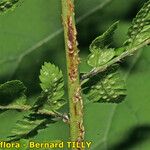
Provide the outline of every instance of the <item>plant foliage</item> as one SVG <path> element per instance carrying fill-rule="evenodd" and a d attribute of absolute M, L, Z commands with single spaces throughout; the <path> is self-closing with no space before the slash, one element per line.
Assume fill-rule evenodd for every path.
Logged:
<path fill-rule="evenodd" d="M 97 75 L 97 76 L 90 78 L 88 82 L 86 82 L 86 83 L 83 88 L 84 88 L 84 91 L 83 91 L 86 95 L 89 101 L 96 102 L 114 102 L 118 103 L 118 102 L 122 101 L 122 100 L 126 95 L 126 90 L 125 83 L 116 67 L 114 67 L 102 73 Z"/>
<path fill-rule="evenodd" d="M 128 34 L 129 38 L 125 43 L 125 45 L 128 45 L 132 47 L 136 46 L 140 44 L 146 40 L 150 38 L 150 1 L 148 1 L 148 2 L 144 4 L 143 8 L 141 9 L 133 20 L 132 26 L 129 29 L 129 30 Z"/>
<path fill-rule="evenodd" d="M 119 62 L 123 60 L 125 57 L 129 56 L 134 52 L 138 50 L 140 45 L 144 46 L 150 43 L 150 0 L 143 6 L 133 21 L 128 33 L 129 37 L 124 43 L 122 47 L 116 48 L 112 46 L 113 38 L 114 33 L 118 26 L 119 22 L 115 22 L 105 33 L 95 39 L 91 44 L 89 48 L 90 50 L 90 54 L 87 59 L 87 64 L 91 67 L 91 71 L 86 73 L 85 75 L 87 78 L 83 77 L 81 82 L 85 83 L 82 84 L 83 92 L 88 100 L 92 102 L 111 102 L 116 103 L 120 102 L 125 98 L 126 94 L 126 88 L 125 83 L 120 74 L 118 67 Z M 7 109 L 5 110 L 13 109 L 18 110 L 27 111 L 23 118 L 17 122 L 12 132 L 12 136 L 9 136 L 9 140 L 19 140 L 23 138 L 29 138 L 37 134 L 39 130 L 47 127 L 51 123 L 55 123 L 58 117 L 60 117 L 59 109 L 65 104 L 64 98 L 64 81 L 62 71 L 57 67 L 53 64 L 45 62 L 40 71 L 40 85 L 42 90 L 40 94 L 36 99 L 35 103 L 31 106 L 27 103 L 26 88 L 22 82 L 18 80 L 9 81 L 5 83 L 0 85 L 0 109 Z M 20 0 L 2 0 L 0 3 L 0 12 L 4 12 L 15 7 Z"/>
<path fill-rule="evenodd" d="M 114 65 L 116 65 L 126 57 L 131 55 L 134 52 L 139 49 L 138 46 L 141 45 L 145 45 L 150 43 L 150 1 L 148 1 L 139 12 L 133 21 L 133 23 L 128 32 L 129 38 L 122 47 L 118 48 L 110 47 L 112 43 L 113 39 L 114 32 L 117 28 L 118 22 L 114 23 L 105 33 L 95 39 L 90 46 L 90 52 L 91 52 L 87 60 L 88 66 L 89 64 L 92 68 L 91 72 L 85 74 L 82 79 L 85 80 L 85 84 L 83 85 L 84 89 L 88 89 L 89 90 L 84 90 L 87 97 L 90 101 L 99 102 L 118 102 L 123 100 L 126 94 L 125 93 L 125 83 L 119 74 L 118 71 L 113 71 L 109 68 L 111 67 L 112 69 Z M 84 79 L 89 78 L 88 81 Z"/>
<path fill-rule="evenodd" d="M 42 129 L 46 127 L 49 123 L 53 123 L 56 121 L 54 121 L 57 117 L 61 117 L 57 110 L 61 108 L 65 103 L 64 98 L 63 100 L 64 92 L 64 88 L 63 90 L 64 85 L 63 76 L 61 71 L 54 65 L 50 63 L 44 63 L 40 72 L 40 76 L 39 76 L 41 83 L 40 83 L 42 90 L 41 94 L 37 99 L 34 105 L 32 106 L 27 106 L 28 110 L 27 114 L 25 114 L 22 120 L 17 122 L 16 126 L 15 127 L 12 132 L 12 136 L 9 136 L 10 140 L 18 140 L 22 138 L 28 138 L 37 134 L 39 129 Z M 5 108 L 10 109 L 8 108 L 12 109 L 12 106 L 17 103 L 20 107 L 20 110 L 24 109 L 24 107 L 22 107 L 22 97 L 25 97 L 24 93 L 26 89 L 22 83 L 23 82 L 17 81 L 12 81 L 4 83 L 0 87 L 0 98 L 3 98 L 6 103 L 7 98 L 11 99 L 12 103 Z"/>

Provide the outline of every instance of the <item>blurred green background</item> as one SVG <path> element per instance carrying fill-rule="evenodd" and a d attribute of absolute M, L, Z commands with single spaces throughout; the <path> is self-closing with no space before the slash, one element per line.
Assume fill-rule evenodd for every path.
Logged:
<path fill-rule="evenodd" d="M 13 12 L 9 12 L 0 16 L 0 83 L 14 79 L 20 79 L 28 88 L 27 94 L 29 97 L 29 102 L 34 101 L 34 97 L 40 92 L 39 81 L 38 77 L 41 66 L 45 61 L 54 63 L 62 69 L 64 74 L 66 74 L 64 44 L 61 17 L 61 0 L 21 0 L 23 1 Z M 85 112 L 84 116 L 86 133 L 85 137 L 87 141 L 92 141 L 92 146 L 90 150 L 150 150 L 150 89 L 150 48 L 147 47 L 142 49 L 133 57 L 122 64 L 123 75 L 127 82 L 127 98 L 120 104 L 90 104 L 85 106 Z M 77 25 L 80 54 L 82 62 L 80 66 L 80 71 L 86 71 L 88 68 L 85 63 L 85 59 L 89 52 L 89 46 L 92 40 L 97 36 L 103 33 L 111 24 L 117 20 L 121 20 L 119 26 L 114 38 L 114 46 L 118 47 L 124 42 L 127 37 L 127 31 L 132 19 L 133 19 L 146 0 L 79 0 L 75 0 Z M 62 140 L 66 141 L 69 140 L 69 128 L 65 123 L 59 122 L 48 126 L 49 128 L 40 131 L 38 135 L 34 140 L 41 141 Z M 15 111 L 6 111 L 0 113 L 0 139 L 3 140 L 9 135 L 17 120 L 22 117 L 22 113 Z M 63 109 L 68 112 L 67 108 Z"/>

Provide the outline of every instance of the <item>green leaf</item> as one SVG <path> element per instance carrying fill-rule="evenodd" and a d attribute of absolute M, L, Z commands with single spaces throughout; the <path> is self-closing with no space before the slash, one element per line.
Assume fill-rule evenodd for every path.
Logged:
<path fill-rule="evenodd" d="M 18 121 L 12 130 L 11 134 L 12 135 L 8 136 L 8 141 L 14 141 L 22 139 L 29 139 L 36 136 L 40 130 L 47 128 L 49 124 L 55 123 L 58 120 L 56 116 L 54 111 L 55 111 L 60 108 L 60 107 L 64 105 L 64 102 L 63 105 L 60 105 L 60 103 L 58 100 L 57 106 L 50 106 L 48 102 L 47 104 L 47 97 L 44 96 L 46 96 L 44 92 L 44 94 L 38 97 L 38 99 L 31 109 L 23 116 L 23 118 Z M 62 104 L 62 101 L 61 102 Z"/>
<path fill-rule="evenodd" d="M 95 68 L 101 66 L 105 64 L 115 56 L 115 52 L 114 49 L 110 48 L 109 49 L 107 48 L 102 50 L 100 49 L 93 49 L 91 53 L 88 57 L 88 62 L 87 60 L 88 65 L 93 67 Z"/>
<path fill-rule="evenodd" d="M 17 5 L 19 1 L 20 0 L 1 0 L 0 3 L 0 14 L 8 11 L 9 10 L 13 10 Z"/>
<path fill-rule="evenodd" d="M 17 105 L 24 105 L 26 102 L 26 95 L 25 97 L 26 88 L 22 82 L 18 80 L 12 80 L 0 85 L 0 105 L 7 106 L 5 105 L 9 106 L 8 105 L 10 106 Z"/>
<path fill-rule="evenodd" d="M 62 98 L 64 94 L 64 88 L 63 90 L 64 85 L 62 72 L 54 65 L 50 63 L 47 63 L 45 62 L 40 71 L 40 76 L 39 76 L 41 83 L 42 84 L 40 84 L 43 91 L 42 91 L 40 96 L 37 99 L 35 103 L 26 116 L 20 121 L 18 121 L 17 125 L 13 130 L 13 132 L 11 136 L 10 135 L 11 140 L 18 140 L 22 138 L 29 138 L 36 135 L 40 129 L 43 129 L 47 127 L 47 124 L 55 122 L 51 119 L 53 118 L 57 118 L 54 115 L 55 111 L 56 111 L 60 108 L 65 104 L 65 102 Z M 43 115 L 43 112 L 47 113 L 50 115 Z M 41 112 L 42 110 L 42 113 L 38 114 L 36 113 L 39 112 Z"/>
<path fill-rule="evenodd" d="M 45 62 L 40 71 L 40 75 L 39 77 L 41 82 L 40 86 L 41 85 L 42 90 L 46 92 L 51 91 L 52 88 L 58 86 L 58 87 L 60 91 L 63 86 L 63 78 L 62 71 L 60 71 L 58 67 L 57 67 L 53 64 Z"/>
<path fill-rule="evenodd" d="M 104 150 L 108 149 L 113 150 L 122 150 L 120 149 L 129 150 L 149 150 L 150 145 L 149 141 L 150 135 L 150 120 L 149 116 L 150 110 L 149 108 L 150 104 L 150 98 L 149 100 L 150 94 L 149 90 L 150 88 L 150 83 L 149 79 L 150 71 L 149 67 L 150 65 L 149 59 L 150 55 L 149 47 L 145 47 L 142 52 L 140 56 L 138 55 L 132 58 L 132 59 L 128 64 L 126 69 L 124 69 L 123 74 L 128 86 L 127 95 L 126 99 L 122 103 L 116 104 L 110 104 L 104 103 L 100 105 L 95 104 L 85 105 L 85 115 L 86 133 L 86 140 L 88 141 L 92 140 L 92 146 L 89 150 Z M 131 145 L 126 143 L 131 142 Z M 135 141 L 137 142 L 133 142 L 133 138 Z"/>
<path fill-rule="evenodd" d="M 40 78 L 41 83 L 40 85 L 44 92 L 43 93 L 41 97 L 37 102 L 36 104 L 37 106 L 39 102 L 42 101 L 41 98 L 43 99 L 44 96 L 45 102 L 43 105 L 43 109 L 52 110 L 56 110 L 63 106 L 65 103 L 63 99 L 62 99 L 64 95 L 64 86 L 63 75 L 61 70 L 59 70 L 59 68 L 52 64 L 51 63 L 47 63 L 45 62 L 41 69 L 39 78 Z"/>
<path fill-rule="evenodd" d="M 0 27 L 2 31 L 0 35 L 0 47 L 1 51 L 0 60 L 0 69 L 1 67 L 0 76 L 1 80 L 4 81 L 14 79 L 19 79 L 25 83 L 28 88 L 31 94 L 33 90 L 35 91 L 39 90 L 38 83 L 38 72 L 40 68 L 44 61 L 50 60 L 54 62 L 58 65 L 64 70 L 65 68 L 65 54 L 62 49 L 64 45 L 62 38 L 63 32 L 62 27 L 62 23 L 60 18 L 61 8 L 61 1 L 57 0 L 44 0 L 46 1 L 40 0 L 20 0 L 24 3 L 12 12 L 11 11 L 5 14 L 0 17 Z M 84 21 L 88 19 L 89 21 L 89 15 L 95 16 L 93 12 L 97 12 L 109 4 L 109 0 L 108 1 L 98 0 L 93 1 L 93 3 L 89 0 L 85 2 L 82 0 L 76 6 L 77 11 L 76 17 L 78 21 L 77 21 L 79 25 L 84 24 Z M 98 9 L 94 9 L 97 7 L 98 5 Z M 84 27 L 85 30 L 85 24 Z"/>
<path fill-rule="evenodd" d="M 110 27 L 105 33 L 98 37 L 91 43 L 90 47 L 90 51 L 94 50 L 95 49 L 101 49 L 102 50 L 110 46 L 113 40 L 113 36 L 116 29 L 117 29 L 119 21 L 118 23 L 118 21 L 116 22 L 112 25 Z"/>
<path fill-rule="evenodd" d="M 94 40 L 90 46 L 90 48 L 91 54 L 89 56 L 87 61 L 88 65 L 89 65 L 95 68 L 103 65 L 110 61 L 115 55 L 115 52 L 113 48 L 109 48 L 113 40 L 113 36 L 115 31 L 117 28 L 119 22 L 115 22 L 104 34 L 98 37 Z"/>
<path fill-rule="evenodd" d="M 52 113 L 53 115 L 54 111 L 56 111 L 66 104 L 66 101 L 62 99 L 54 99 L 55 97 L 54 98 L 52 93 L 48 93 L 42 92 L 41 94 L 37 99 L 34 105 L 33 106 L 32 110 L 37 111 L 41 111 L 42 109 L 42 112 L 45 112 Z M 50 98 L 51 96 L 51 100 Z"/>
<path fill-rule="evenodd" d="M 66 102 L 66 101 L 62 99 L 60 100 L 50 102 L 46 102 L 39 110 L 46 111 L 44 112 L 48 112 L 52 111 L 53 112 L 58 110 L 67 103 Z"/>
<path fill-rule="evenodd" d="M 84 86 L 84 91 L 83 91 L 86 95 L 89 101 L 96 102 L 113 102 L 117 103 L 121 101 L 125 98 L 126 94 L 125 82 L 124 81 L 121 77 L 119 72 L 115 70 L 117 69 L 116 68 L 114 69 L 110 69 L 106 71 L 103 73 L 97 75 L 97 76 L 90 79 L 87 82 Z"/>
<path fill-rule="evenodd" d="M 43 62 L 43 61 L 52 60 L 58 64 L 64 66 L 62 58 L 66 58 L 59 55 L 62 51 L 63 43 L 62 37 L 59 31 L 61 28 L 60 13 L 61 10 L 59 5 L 60 1 L 52 0 L 31 0 L 25 0 L 23 6 L 16 9 L 13 13 L 11 12 L 0 18 L 2 32 L 1 33 L 0 55 L 1 61 L 0 66 L 1 70 L 0 75 L 1 80 L 12 78 L 12 76 L 23 80 L 26 85 L 28 84 L 33 95 L 38 84 L 38 76 L 39 68 Z M 134 112 L 123 102 L 114 109 L 114 104 L 105 104 L 99 105 L 95 104 L 89 105 L 85 114 L 86 134 L 87 140 L 92 141 L 92 146 L 91 150 L 104 150 L 112 147 L 111 143 L 114 141 L 119 144 L 121 140 L 120 138 L 128 135 L 128 129 L 140 125 L 136 121 Z M 90 38 L 102 31 L 101 24 L 106 27 L 106 22 L 109 21 L 120 18 L 128 22 L 128 16 L 132 15 L 140 4 L 144 1 L 136 0 L 127 1 L 123 0 L 114 0 L 108 7 L 101 10 L 101 5 L 105 1 L 101 0 L 90 0 L 79 0 L 81 1 L 76 1 L 77 19 L 95 10 L 90 16 L 79 22 L 80 38 L 82 48 L 82 52 L 86 52 Z M 144 69 L 142 68 L 150 65 L 144 64 L 138 74 L 132 72 L 133 75 L 128 83 L 129 91 L 128 101 L 132 102 L 132 106 L 137 113 L 141 123 L 145 124 L 149 124 L 149 107 L 148 103 L 149 91 L 149 69 Z M 64 140 L 69 139 L 68 134 L 68 126 L 59 122 L 55 124 L 51 124 L 51 127 L 46 129 L 33 139 L 41 142 L 54 139 L 60 139 Z M 14 111 L 8 112 L 1 114 L 0 118 L 1 122 L 0 126 L 1 130 L 1 139 L 5 139 L 9 132 L 12 126 L 12 124 L 20 115 Z M 136 150 L 149 150 L 149 141 L 147 141 L 147 146 L 145 141 L 143 144 L 137 143 Z M 35 48 L 31 51 L 27 51 L 33 46 L 34 48 L 39 42 L 45 41 L 45 39 L 49 39 L 48 41 L 44 42 L 40 48 Z M 142 59 L 142 62 L 148 60 L 149 54 L 146 59 Z M 81 36 L 85 30 L 85 37 Z M 118 38 L 120 39 L 123 37 L 118 34 Z M 137 108 L 141 108 L 139 113 Z M 144 106 L 140 107 L 142 103 Z M 96 9 L 98 5 L 99 9 Z"/>
<path fill-rule="evenodd" d="M 130 28 L 128 33 L 129 37 L 129 38 L 125 43 L 125 45 L 130 46 L 136 46 L 140 44 L 145 41 L 145 40 L 150 39 L 150 0 L 148 0 L 148 2 L 144 4 L 144 5 L 133 20 L 132 26 Z"/>
<path fill-rule="evenodd" d="M 23 4 L 12 12 L 11 11 L 5 14 L 0 16 L 0 26 L 1 30 L 0 39 L 0 80 L 3 82 L 7 80 L 12 78 L 19 79 L 25 83 L 29 90 L 31 98 L 36 93 L 37 95 L 37 88 L 39 84 L 38 76 L 40 68 L 44 61 L 50 60 L 61 66 L 65 69 L 64 64 L 64 60 L 65 56 L 62 48 L 64 44 L 62 38 L 63 33 L 61 28 L 62 24 L 60 17 L 61 9 L 61 1 L 53 0 L 24 0 Z M 43 142 L 43 140 L 47 141 L 55 139 L 60 139 L 64 140 L 69 139 L 68 135 L 68 126 L 65 124 L 59 122 L 55 124 L 51 124 L 51 127 L 46 129 L 38 134 L 34 139 Z M 15 111 L 8 111 L 0 115 L 0 120 L 2 120 L 0 124 L 0 135 L 1 139 L 5 139 L 5 138 L 9 133 L 12 127 L 22 114 Z M 77 6 L 77 12 L 80 15 L 76 15 L 78 19 L 91 11 L 95 9 L 95 7 L 103 5 L 104 1 L 100 0 L 93 1 L 92 6 L 90 1 L 81 0 Z M 82 5 L 81 3 L 85 3 L 87 5 Z M 82 21 L 80 19 L 79 23 L 80 25 Z M 32 99 L 31 102 L 35 99 Z M 88 16 L 84 19 L 88 18 Z"/>

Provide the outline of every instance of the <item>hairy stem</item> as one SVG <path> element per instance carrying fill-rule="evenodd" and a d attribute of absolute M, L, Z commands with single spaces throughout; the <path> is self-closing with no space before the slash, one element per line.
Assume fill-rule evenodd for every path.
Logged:
<path fill-rule="evenodd" d="M 81 90 L 79 78 L 79 70 L 78 68 L 80 60 L 79 61 L 78 51 L 79 53 L 77 46 L 78 44 L 77 39 L 77 35 L 75 23 L 74 12 L 74 0 L 62 0 L 62 15 L 64 31 L 65 44 L 66 54 L 67 73 L 68 79 L 68 96 L 69 100 L 70 118 L 70 135 L 71 141 L 76 141 L 80 142 L 84 140 L 84 136 L 83 117 L 83 107 L 81 95 Z"/>
<path fill-rule="evenodd" d="M 150 39 L 147 39 L 147 40 L 137 46 L 130 49 L 127 49 L 127 50 L 117 57 L 108 62 L 107 64 L 94 69 L 89 72 L 85 74 L 81 77 L 81 85 L 83 81 L 84 80 L 88 78 L 90 78 L 98 74 L 99 73 L 100 73 L 106 70 L 107 68 L 116 63 L 119 62 L 126 57 L 131 55 L 137 51 L 139 49 L 149 44 L 150 44 Z"/>

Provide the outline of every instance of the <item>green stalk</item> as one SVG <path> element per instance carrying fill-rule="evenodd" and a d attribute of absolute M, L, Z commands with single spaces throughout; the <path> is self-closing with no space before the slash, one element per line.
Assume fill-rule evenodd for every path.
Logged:
<path fill-rule="evenodd" d="M 78 54 L 79 51 L 77 47 L 78 46 L 77 37 L 77 33 L 75 24 L 74 11 L 74 0 L 62 0 L 62 15 L 64 31 L 65 44 L 66 56 L 67 71 L 68 81 L 68 96 L 69 100 L 70 118 L 70 135 L 71 141 L 73 141 L 80 142 L 84 140 L 84 136 L 83 117 L 83 104 L 81 94 L 81 90 L 79 78 L 79 68 L 78 70 L 80 60 Z"/>

